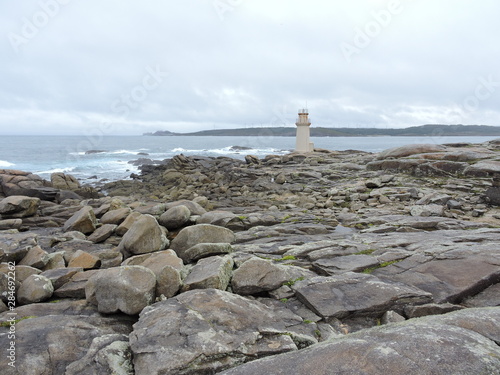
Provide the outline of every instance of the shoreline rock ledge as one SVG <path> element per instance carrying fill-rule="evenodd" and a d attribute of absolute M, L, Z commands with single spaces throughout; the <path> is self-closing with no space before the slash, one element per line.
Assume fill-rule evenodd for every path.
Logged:
<path fill-rule="evenodd" d="M 83 186 L 71 175 L 57 174 L 49 182 L 25 171 L 0 170 L 0 349 L 8 351 L 15 330 L 15 368 L 6 355 L 0 356 L 1 374 L 87 375 L 212 374 L 244 375 L 249 374 L 352 374 L 397 375 L 500 374 L 500 140 L 479 144 L 411 145 L 377 153 L 318 150 L 305 154 L 269 155 L 263 158 L 248 155 L 244 160 L 181 155 L 143 166 L 141 175 L 95 187 Z"/>

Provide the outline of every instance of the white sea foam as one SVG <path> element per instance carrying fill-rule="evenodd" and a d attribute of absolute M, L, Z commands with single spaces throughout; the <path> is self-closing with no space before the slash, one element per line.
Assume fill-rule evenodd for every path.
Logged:
<path fill-rule="evenodd" d="M 136 155 L 144 152 L 148 150 L 146 149 L 132 150 L 121 149 L 123 150 L 106 151 L 102 150 L 103 151 L 99 150 L 91 151 L 93 150 L 78 152 L 73 152 L 69 153 L 70 155 L 77 156 L 95 156 L 116 155 Z"/>
<path fill-rule="evenodd" d="M 10 167 L 16 165 L 7 161 L 0 160 L 0 167 Z"/>
<path fill-rule="evenodd" d="M 62 173 L 66 173 L 74 171 L 76 167 L 69 167 L 65 168 L 55 168 L 50 170 L 34 172 L 37 174 L 43 174 Z"/>

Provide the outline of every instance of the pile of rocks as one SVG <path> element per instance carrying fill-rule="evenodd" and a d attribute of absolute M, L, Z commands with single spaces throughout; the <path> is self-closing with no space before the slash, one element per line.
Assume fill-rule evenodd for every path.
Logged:
<path fill-rule="evenodd" d="M 50 182 L 20 171 L 0 171 L 3 198 L 0 202 L 0 310 L 0 348 L 9 344 L 10 318 L 14 315 L 17 353 L 15 370 L 3 356 L 0 364 L 5 373 L 76 374 L 184 374 L 217 373 L 228 369 L 227 374 L 290 373 L 324 374 L 329 373 L 497 373 L 500 369 L 500 228 L 500 212 L 489 192 L 498 189 L 494 167 L 500 159 L 494 142 L 482 145 L 410 146 L 376 155 L 362 152 L 333 152 L 322 150 L 306 155 L 294 154 L 242 160 L 177 156 L 158 165 L 147 165 L 135 180 L 110 183 L 103 187 L 106 196 L 66 175 L 54 175 Z M 438 159 L 468 164 L 465 169 L 451 173 L 435 164 Z M 404 169 L 407 161 L 422 160 L 418 168 Z M 15 268 L 15 293 L 10 292 L 13 264 Z"/>

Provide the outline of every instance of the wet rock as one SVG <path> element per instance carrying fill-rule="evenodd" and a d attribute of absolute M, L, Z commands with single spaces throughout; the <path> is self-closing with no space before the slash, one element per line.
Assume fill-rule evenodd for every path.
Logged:
<path fill-rule="evenodd" d="M 315 326 L 303 324 L 302 318 L 286 310 L 277 311 L 257 301 L 253 301 L 230 293 L 214 289 L 201 289 L 187 292 L 148 307 L 141 313 L 139 322 L 134 325 L 134 330 L 130 336 L 130 342 L 134 358 L 135 372 L 143 374 L 166 373 L 183 373 L 187 374 L 204 373 L 215 373 L 226 368 L 242 363 L 248 360 L 298 349 L 293 340 L 300 337 L 305 345 L 315 342 L 314 333 L 301 335 L 294 332 L 298 328 L 308 326 Z"/>
<path fill-rule="evenodd" d="M 226 290 L 232 275 L 232 271 L 234 263 L 230 256 L 220 257 L 219 255 L 207 258 L 201 259 L 193 268 L 184 281 L 184 285 L 182 289 L 184 291 L 195 289 L 206 289 L 213 288 L 215 289 Z"/>
<path fill-rule="evenodd" d="M 380 316 L 388 310 L 401 311 L 404 306 L 410 304 L 423 304 L 431 301 L 431 294 L 420 289 L 400 283 L 380 279 L 371 275 L 352 273 L 345 273 L 341 275 L 328 277 L 318 277 L 298 282 L 292 287 L 295 291 L 297 297 L 314 312 L 325 318 L 345 318 L 351 316 Z"/>
<path fill-rule="evenodd" d="M 168 245 L 168 240 L 166 237 L 166 233 L 161 228 L 155 218 L 150 215 L 142 215 L 133 223 L 120 242 L 119 249 L 126 254 L 139 254 L 148 253 L 165 249 Z"/>
<path fill-rule="evenodd" d="M 67 232 L 68 231 L 78 231 L 85 234 L 89 234 L 93 232 L 96 228 L 97 224 L 97 220 L 91 206 L 85 206 L 71 217 L 64 225 L 63 230 Z"/>
<path fill-rule="evenodd" d="M 500 309 L 470 309 L 435 317 L 416 319 L 356 333 L 315 345 L 300 351 L 280 355 L 258 360 L 221 373 L 225 375 L 265 375 L 269 374 L 282 375 L 297 373 L 314 375 L 333 374 L 367 374 L 380 375 L 421 374 L 447 373 L 454 374 L 496 374 L 500 368 L 500 350 L 497 344 L 500 334 Z"/>
<path fill-rule="evenodd" d="M 54 289 L 51 280 L 43 276 L 39 275 L 32 275 L 25 280 L 21 285 L 17 293 L 17 297 L 20 304 L 25 304 L 36 303 L 44 301 L 48 299 L 53 295 Z"/>
<path fill-rule="evenodd" d="M 40 203 L 40 199 L 24 196 L 10 196 L 0 201 L 0 217 L 7 219 L 8 218 L 22 218 L 32 216 L 36 214 Z"/>
<path fill-rule="evenodd" d="M 229 229 L 211 225 L 209 224 L 199 224 L 182 229 L 177 236 L 171 243 L 171 248 L 176 251 L 180 258 L 185 259 L 185 252 L 187 250 L 195 245 L 202 243 L 231 243 L 235 241 L 235 234 Z"/>
<path fill-rule="evenodd" d="M 90 278 L 85 288 L 85 293 L 87 301 L 97 306 L 99 312 L 108 314 L 120 312 L 130 315 L 135 315 L 140 313 L 145 307 L 153 302 L 155 297 L 156 277 L 154 273 L 147 268 L 140 266 L 123 266 L 110 269 L 101 270 Z"/>
<path fill-rule="evenodd" d="M 172 207 L 160 216 L 159 221 L 160 224 L 170 230 L 180 228 L 188 222 L 191 215 L 191 211 L 187 207 L 182 205 Z"/>

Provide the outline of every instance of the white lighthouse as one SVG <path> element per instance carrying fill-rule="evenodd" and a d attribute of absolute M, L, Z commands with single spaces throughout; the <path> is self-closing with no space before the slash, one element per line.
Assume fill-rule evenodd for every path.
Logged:
<path fill-rule="evenodd" d="M 308 109 L 299 109 L 298 118 L 296 124 L 297 128 L 296 135 L 296 147 L 295 151 L 304 153 L 305 152 L 310 152 L 314 151 L 314 144 L 310 140 L 310 127 L 311 123 L 308 117 Z"/>

